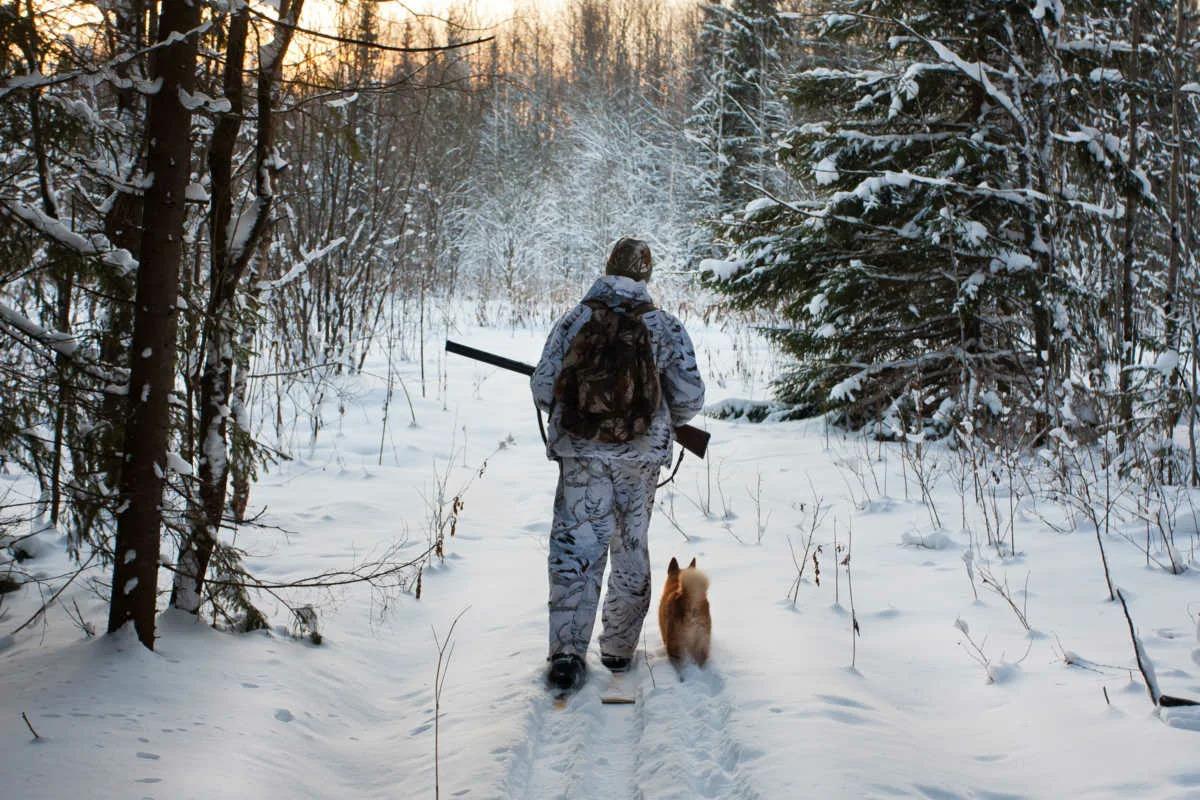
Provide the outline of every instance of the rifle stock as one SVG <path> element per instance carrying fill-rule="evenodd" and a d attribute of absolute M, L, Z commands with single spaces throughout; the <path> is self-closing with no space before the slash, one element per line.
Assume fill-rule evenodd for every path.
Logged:
<path fill-rule="evenodd" d="M 447 352 L 467 357 L 485 363 L 532 377 L 535 370 L 533 365 L 499 356 L 492 353 L 467 346 L 447 339 L 444 346 Z M 703 459 L 706 454 L 710 436 L 708 432 L 690 425 L 683 425 L 675 428 L 675 439 L 684 449 Z"/>

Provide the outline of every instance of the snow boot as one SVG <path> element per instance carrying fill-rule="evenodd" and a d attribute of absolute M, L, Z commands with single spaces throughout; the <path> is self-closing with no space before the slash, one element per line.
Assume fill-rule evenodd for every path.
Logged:
<path fill-rule="evenodd" d="M 559 691 L 564 693 L 576 690 L 584 683 L 586 672 L 586 667 L 583 659 L 576 655 L 561 653 L 553 656 L 550 668 L 547 674 L 547 681 L 550 686 Z"/>
<path fill-rule="evenodd" d="M 632 664 L 632 657 L 622 657 L 606 655 L 601 653 L 601 663 L 611 672 L 615 674 L 628 672 L 631 668 Z"/>

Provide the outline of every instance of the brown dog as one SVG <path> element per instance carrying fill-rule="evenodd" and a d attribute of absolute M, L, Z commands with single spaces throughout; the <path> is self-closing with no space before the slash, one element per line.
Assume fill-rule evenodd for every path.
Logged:
<path fill-rule="evenodd" d="M 668 572 L 659 607 L 659 618 L 660 630 L 670 658 L 677 668 L 682 666 L 685 658 L 689 658 L 702 668 L 709 658 L 711 632 L 711 620 L 707 592 L 709 581 L 706 575 L 697 569 L 695 557 L 686 569 L 681 570 L 676 558 L 672 558 L 668 567 Z"/>

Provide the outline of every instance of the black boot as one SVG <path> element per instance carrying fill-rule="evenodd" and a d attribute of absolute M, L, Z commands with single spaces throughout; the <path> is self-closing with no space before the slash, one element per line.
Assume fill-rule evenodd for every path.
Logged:
<path fill-rule="evenodd" d="M 632 657 L 623 657 L 601 654 L 601 661 L 603 665 L 613 673 L 624 673 L 630 670 L 632 663 Z"/>
<path fill-rule="evenodd" d="M 585 680 L 586 668 L 583 659 L 576 655 L 561 653 L 553 656 L 547 676 L 547 681 L 550 686 L 560 691 L 565 692 L 573 691 L 581 686 Z"/>

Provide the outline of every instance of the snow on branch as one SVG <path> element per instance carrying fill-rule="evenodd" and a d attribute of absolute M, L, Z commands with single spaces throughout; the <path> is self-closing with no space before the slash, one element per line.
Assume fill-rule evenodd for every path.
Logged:
<path fill-rule="evenodd" d="M 1083 144 L 1096 163 L 1107 169 L 1112 169 L 1114 160 L 1120 164 L 1138 184 L 1141 197 L 1152 202 L 1155 200 L 1152 187 L 1145 171 L 1140 168 L 1131 167 L 1126 142 L 1121 138 L 1088 125 L 1080 124 L 1077 129 L 1063 134 L 1056 133 L 1052 134 L 1056 140 L 1069 144 Z"/>
<path fill-rule="evenodd" d="M 980 85 L 994 101 L 1006 110 L 1024 130 L 1027 126 L 1027 121 L 1008 95 L 1004 91 L 993 84 L 986 72 L 984 62 L 969 62 L 963 59 L 938 40 L 925 38 L 926 42 L 934 51 L 941 60 L 955 67 L 966 76 Z"/>
<path fill-rule="evenodd" d="M 15 91 L 32 90 L 71 82 L 83 77 L 96 76 L 113 82 L 122 88 L 127 88 L 134 84 L 128 79 L 118 78 L 113 70 L 156 50 L 171 46 L 190 37 L 202 35 L 210 29 L 213 23 L 209 20 L 186 32 L 174 32 L 165 40 L 135 51 L 126 53 L 102 63 L 87 65 L 81 68 L 57 74 L 45 75 L 35 70 L 27 74 L 14 76 L 0 85 L 0 99 Z M 135 88 L 139 91 L 149 94 L 155 93 L 161 86 L 161 80 L 153 82 L 139 81 Z"/>
<path fill-rule="evenodd" d="M 192 93 L 180 87 L 179 96 L 181 104 L 187 109 L 193 111 L 201 108 L 213 114 L 228 113 L 231 109 L 231 102 L 226 98 L 213 98 L 198 90 Z"/>
<path fill-rule="evenodd" d="M 949 178 L 924 176 L 905 171 L 886 171 L 881 175 L 874 175 L 865 178 L 851 190 L 836 193 L 830 197 L 830 206 L 834 206 L 854 196 L 865 203 L 871 203 L 878 192 L 888 186 L 904 190 L 916 183 L 956 191 L 970 196 L 990 198 L 1019 205 L 1029 205 L 1036 202 L 1050 204 L 1058 200 L 1076 209 L 1107 219 L 1115 218 L 1123 214 L 1123 205 L 1112 208 L 1068 198 L 1057 198 L 1028 187 L 1012 188 L 993 187 L 983 183 L 976 185 L 965 184 Z M 862 225 L 862 221 L 829 213 L 828 209 L 820 215 Z M 829 169 L 828 164 L 824 167 L 818 165 L 818 169 Z"/>
<path fill-rule="evenodd" d="M 47 347 L 68 359 L 86 374 L 105 384 L 103 391 L 115 394 L 123 394 L 126 389 L 126 377 L 111 372 L 81 356 L 79 343 L 72 334 L 48 329 L 31 320 L 7 304 L 0 302 L 0 323 Z"/>
<path fill-rule="evenodd" d="M 258 282 L 255 287 L 258 291 L 272 292 L 291 283 L 304 274 L 310 265 L 343 244 L 346 240 L 346 236 L 340 236 L 319 249 L 308 253 L 302 252 L 302 259 L 297 262 L 281 277 L 273 280 Z"/>
<path fill-rule="evenodd" d="M 64 356 L 71 357 L 78 351 L 78 345 L 73 335 L 47 329 L 29 319 L 13 308 L 0 301 L 0 320 L 30 337 L 44 344 Z"/>
<path fill-rule="evenodd" d="M 829 81 L 850 80 L 855 81 L 857 86 L 869 86 L 884 80 L 890 77 L 890 73 L 878 70 L 856 70 L 836 69 L 823 67 L 800 71 L 796 77 L 822 81 Z"/>
<path fill-rule="evenodd" d="M 120 270 L 123 276 L 134 271 L 138 265 L 136 260 L 128 250 L 113 247 L 105 236 L 99 233 L 86 236 L 72 230 L 68 225 L 39 209 L 14 199 L 0 197 L 0 210 L 16 218 L 54 242 L 82 256 L 89 257 L 99 257 L 101 261 Z"/>
<path fill-rule="evenodd" d="M 1032 201 L 1051 202 L 1052 198 L 1044 193 L 1028 188 L 999 188 L 987 186 L 986 183 L 973 186 L 960 183 L 949 178 L 924 176 L 905 171 L 889 171 L 865 178 L 851 191 L 834 193 L 830 204 L 835 205 L 848 198 L 855 197 L 868 202 L 881 190 L 889 186 L 907 190 L 913 183 L 959 191 L 971 195 L 989 197 L 1021 205 L 1027 204 Z"/>

